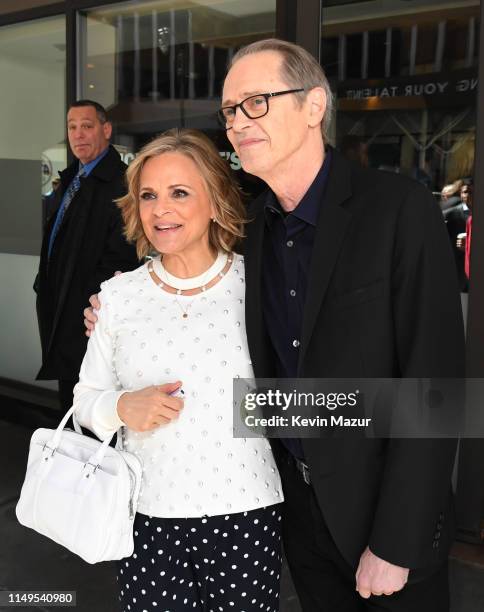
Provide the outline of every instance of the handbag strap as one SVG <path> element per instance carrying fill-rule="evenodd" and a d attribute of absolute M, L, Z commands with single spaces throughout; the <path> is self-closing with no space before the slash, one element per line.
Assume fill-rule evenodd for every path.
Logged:
<path fill-rule="evenodd" d="M 61 439 L 62 433 L 67 423 L 68 419 L 72 416 L 74 425 L 76 432 L 83 436 L 82 431 L 74 415 L 75 406 L 72 406 L 66 413 L 56 429 L 53 436 L 50 441 L 49 450 L 54 454 L 58 447 Z M 113 437 L 113 435 L 105 439 L 99 446 L 95 453 L 91 456 L 86 464 L 90 464 L 95 467 L 101 464 L 107 449 Z"/>
<path fill-rule="evenodd" d="M 72 416 L 74 428 L 74 430 L 78 433 L 82 435 L 83 433 L 81 428 L 78 422 L 77 417 L 75 411 L 73 411 Z"/>
<path fill-rule="evenodd" d="M 117 440 L 117 446 L 120 446 L 125 451 L 125 426 L 121 426 L 116 432 Z M 78 422 L 77 417 L 75 411 L 72 414 L 73 423 L 75 431 L 83 436 L 82 430 Z"/>

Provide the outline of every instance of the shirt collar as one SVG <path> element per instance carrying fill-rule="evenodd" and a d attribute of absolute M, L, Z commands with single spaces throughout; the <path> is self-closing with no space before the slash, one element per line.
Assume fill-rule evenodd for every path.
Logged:
<path fill-rule="evenodd" d="M 319 210 L 326 186 L 331 163 L 332 152 L 329 147 L 325 153 L 325 157 L 322 165 L 314 180 L 301 200 L 294 210 L 290 213 L 286 213 L 282 208 L 273 191 L 269 190 L 264 206 L 266 220 L 270 227 L 273 222 L 276 214 L 283 218 L 290 215 L 299 219 L 312 226 L 316 226 Z"/>
<path fill-rule="evenodd" d="M 107 154 L 109 150 L 109 145 L 102 153 L 93 160 L 90 162 L 84 165 L 80 162 L 79 163 L 79 171 L 84 168 L 84 175 L 88 177 L 91 172 L 96 166 Z"/>

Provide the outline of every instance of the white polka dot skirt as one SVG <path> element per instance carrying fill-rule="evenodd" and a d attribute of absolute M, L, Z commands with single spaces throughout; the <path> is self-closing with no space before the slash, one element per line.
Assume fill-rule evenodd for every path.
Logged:
<path fill-rule="evenodd" d="M 281 503 L 269 507 L 227 515 L 188 519 L 158 518 L 137 514 L 134 525 L 134 552 L 131 557 L 117 562 L 117 577 L 122 612 L 173 612 L 194 610 L 198 612 L 251 611 L 277 612 L 279 608 L 279 597 L 281 562 Z"/>

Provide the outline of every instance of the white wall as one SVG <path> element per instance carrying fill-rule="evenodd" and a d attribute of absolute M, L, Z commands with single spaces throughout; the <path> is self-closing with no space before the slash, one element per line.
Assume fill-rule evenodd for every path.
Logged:
<path fill-rule="evenodd" d="M 44 62 L 38 58 L 18 59 L 0 53 L 0 81 L 1 85 L 0 108 L 0 157 L 14 159 L 39 159 L 39 174 L 41 155 L 45 150 L 63 142 L 65 137 L 65 68 L 63 64 Z"/>
<path fill-rule="evenodd" d="M 34 381 L 41 364 L 41 354 L 35 304 L 35 294 L 32 287 L 38 267 L 39 257 L 0 253 L 0 287 L 2 287 L 0 303 L 0 376 L 32 384 L 36 384 L 50 388 L 56 389 L 55 384 L 45 381 Z"/>

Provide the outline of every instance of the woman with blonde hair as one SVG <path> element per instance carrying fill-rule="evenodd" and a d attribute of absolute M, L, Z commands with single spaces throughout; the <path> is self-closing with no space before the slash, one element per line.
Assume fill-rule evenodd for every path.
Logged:
<path fill-rule="evenodd" d="M 280 566 L 280 522 L 281 484 L 268 441 L 260 438 L 233 438 L 232 378 L 253 376 L 246 339 L 244 316 L 244 259 L 231 250 L 243 234 L 244 209 L 238 187 L 214 145 L 204 134 L 191 130 L 169 130 L 145 146 L 127 170 L 128 194 L 119 201 L 127 238 L 135 243 L 140 257 L 156 252 L 160 253 L 138 269 L 104 282 L 100 296 L 102 307 L 82 365 L 74 399 L 79 422 L 104 439 L 123 427 L 125 448 L 143 460 L 143 483 L 134 525 L 135 549 L 131 558 L 118 561 L 118 579 L 123 610 L 133 612 L 160 610 L 261 610 L 272 612 L 278 610 Z M 185 399 L 176 396 L 182 387 Z"/>

